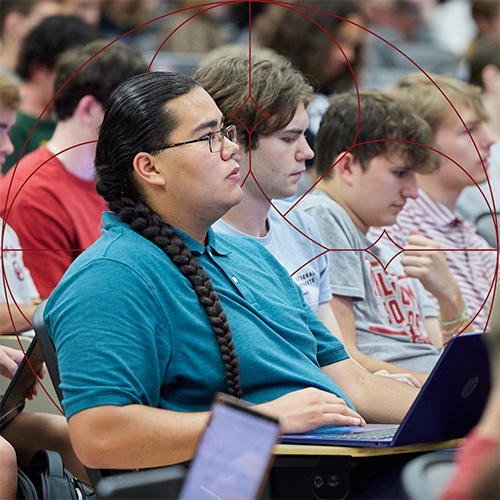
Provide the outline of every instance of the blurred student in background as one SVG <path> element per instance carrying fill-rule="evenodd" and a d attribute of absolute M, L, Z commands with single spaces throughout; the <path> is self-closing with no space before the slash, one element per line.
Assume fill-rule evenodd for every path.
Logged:
<path fill-rule="evenodd" d="M 17 113 L 15 126 L 11 130 L 11 139 L 14 145 L 14 152 L 7 157 L 2 170 L 4 174 L 18 161 L 20 154 L 24 147 L 23 156 L 43 145 L 52 136 L 56 124 L 53 114 L 53 107 L 48 108 L 32 132 L 33 128 L 44 110 L 54 95 L 54 84 L 58 57 L 65 51 L 75 46 L 85 44 L 96 38 L 95 30 L 81 19 L 75 16 L 58 15 L 46 18 L 31 31 L 27 35 L 23 42 L 17 65 L 16 70 L 22 81 L 20 89 L 21 95 L 20 107 Z"/>
<path fill-rule="evenodd" d="M 114 43 L 82 68 L 84 64 L 109 43 L 103 40 L 99 40 L 82 47 L 68 51 L 60 58 L 56 70 L 56 87 L 61 88 L 66 81 L 71 78 L 54 99 L 55 112 L 59 121 L 49 142 L 23 158 L 15 171 L 11 170 L 0 186 L 0 213 L 9 215 L 7 221 L 17 233 L 22 247 L 38 250 L 25 253 L 24 258 L 41 296 L 46 298 L 58 282 L 72 261 L 101 235 L 101 214 L 105 205 L 95 190 L 94 169 L 95 141 L 102 121 L 104 104 L 115 87 L 128 77 L 145 72 L 147 65 L 139 52 L 120 42 Z M 12 185 L 8 201 L 7 196 L 11 179 Z M 13 204 L 12 201 L 19 189 L 19 194 Z M 36 171 L 24 186 L 24 181 Z"/>
<path fill-rule="evenodd" d="M 42 19 L 46 17 L 63 13 L 64 9 L 61 3 L 55 0 L 2 0 L 0 11 L 0 70 L 5 73 L 10 73 L 14 74 L 22 44 L 25 37 Z"/>

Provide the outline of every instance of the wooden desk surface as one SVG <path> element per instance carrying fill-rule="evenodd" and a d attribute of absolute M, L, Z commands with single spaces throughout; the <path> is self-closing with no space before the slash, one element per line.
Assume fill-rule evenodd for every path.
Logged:
<path fill-rule="evenodd" d="M 455 448 L 459 446 L 463 439 L 456 439 L 447 441 L 427 443 L 396 447 L 385 447 L 381 448 L 375 447 L 348 447 L 317 445 L 283 444 L 276 445 L 273 452 L 276 455 L 320 455 L 341 456 L 364 457 L 390 455 L 408 453 L 423 452 L 444 449 Z"/>

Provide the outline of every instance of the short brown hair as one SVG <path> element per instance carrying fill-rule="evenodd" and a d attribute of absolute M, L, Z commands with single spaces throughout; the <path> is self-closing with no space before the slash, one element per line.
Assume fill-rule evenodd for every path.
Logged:
<path fill-rule="evenodd" d="M 476 22 L 480 19 L 484 19 L 490 21 L 498 14 L 500 7 L 500 3 L 496 0 L 470 0 L 471 8 L 471 13 L 473 18 Z"/>
<path fill-rule="evenodd" d="M 13 78 L 4 73 L 0 73 L 0 104 L 9 108 L 13 110 L 17 110 L 20 102 L 20 98 L 19 89 Z"/>
<path fill-rule="evenodd" d="M 364 91 L 359 94 L 359 106 L 357 93 L 339 94 L 331 98 L 331 103 L 324 115 L 316 139 L 315 147 L 316 155 L 316 169 L 319 176 L 331 177 L 332 167 L 338 155 L 349 150 L 362 169 L 366 170 L 370 161 L 379 155 L 400 154 L 409 169 L 419 172 L 430 172 L 438 167 L 437 155 L 427 148 L 432 146 L 432 135 L 429 125 L 410 109 L 394 99 L 377 91 Z M 353 147 L 354 139 L 359 146 Z M 359 129 L 358 126 L 358 109 L 359 111 Z"/>
<path fill-rule="evenodd" d="M 434 134 L 442 123 L 456 115 L 454 110 L 442 93 L 441 90 L 455 107 L 464 106 L 474 111 L 478 119 L 486 121 L 488 117 L 483 105 L 481 91 L 479 87 L 466 83 L 451 77 L 440 75 L 430 75 L 435 84 L 423 73 L 410 73 L 394 85 L 387 88 L 387 92 L 392 96 L 402 101 L 420 115 L 430 126 Z"/>
<path fill-rule="evenodd" d="M 58 61 L 56 68 L 55 89 L 60 89 L 54 99 L 54 107 L 58 120 L 63 121 L 72 117 L 81 99 L 86 95 L 90 95 L 104 105 L 109 98 L 113 90 L 122 82 L 131 77 L 147 71 L 147 64 L 138 50 L 120 41 L 114 43 L 108 47 L 110 41 L 104 40 L 96 40 L 82 47 L 74 48 L 63 53 Z"/>
<path fill-rule="evenodd" d="M 475 40 L 468 51 L 466 58 L 470 68 L 469 83 L 475 85 L 483 87 L 482 73 L 484 68 L 490 65 L 492 65 L 499 69 L 500 69 L 500 40 L 495 38 L 483 36 Z"/>
<path fill-rule="evenodd" d="M 336 44 L 330 37 L 336 38 L 339 29 L 348 21 L 343 20 L 355 14 L 363 16 L 362 2 L 358 0 L 297 0 L 289 7 L 273 4 L 268 4 L 264 12 L 257 18 L 255 28 L 258 42 L 261 46 L 270 48 L 289 59 L 295 67 L 299 69 L 316 89 L 328 94 L 350 90 L 354 85 L 353 77 L 350 68 L 346 65 L 342 72 L 333 79 L 329 74 L 328 65 L 329 54 Z M 361 55 L 361 45 L 356 50 L 356 58 L 351 65 L 355 74 L 360 61 Z"/>
<path fill-rule="evenodd" d="M 252 149 L 258 147 L 258 137 L 271 135 L 286 127 L 292 119 L 298 105 L 302 102 L 306 107 L 313 98 L 313 90 L 299 71 L 293 68 L 288 60 L 280 56 L 270 59 L 252 56 L 251 63 L 252 98 L 256 101 L 246 100 L 249 96 L 249 55 L 236 54 L 222 57 L 199 68 L 193 77 L 212 97 L 226 118 L 226 123 L 235 124 L 238 130 L 239 140 L 249 149 L 249 136 L 247 131 L 253 130 L 251 138 Z M 229 115 L 237 110 L 238 120 Z"/>

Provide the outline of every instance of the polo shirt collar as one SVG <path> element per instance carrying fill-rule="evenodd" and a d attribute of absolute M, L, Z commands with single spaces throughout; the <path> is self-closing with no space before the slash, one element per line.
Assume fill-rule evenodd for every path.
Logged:
<path fill-rule="evenodd" d="M 419 197 L 414 201 L 418 204 L 422 211 L 425 219 L 435 225 L 445 227 L 459 224 L 463 224 L 464 220 L 458 213 L 450 209 L 441 203 L 435 200 L 425 193 L 423 190 L 419 189 Z"/>
<path fill-rule="evenodd" d="M 201 244 L 191 237 L 177 228 L 173 227 L 174 232 L 180 236 L 186 245 L 193 254 L 201 255 L 208 249 L 217 255 L 224 256 L 229 254 L 230 252 L 225 249 L 220 237 L 210 228 L 207 234 L 207 245 L 205 246 Z M 103 213 L 103 225 L 106 230 L 112 229 L 114 227 L 122 227 L 128 230 L 133 231 L 129 225 L 120 221 L 116 215 L 112 212 L 107 211 Z"/>
<path fill-rule="evenodd" d="M 180 236 L 183 240 L 186 245 L 189 249 L 194 255 L 201 255 L 207 251 L 211 251 L 216 254 L 222 256 L 227 256 L 230 252 L 225 249 L 219 236 L 214 232 L 212 228 L 209 228 L 207 235 L 207 246 L 203 245 L 187 234 L 178 229 L 174 227 L 174 232 Z"/>

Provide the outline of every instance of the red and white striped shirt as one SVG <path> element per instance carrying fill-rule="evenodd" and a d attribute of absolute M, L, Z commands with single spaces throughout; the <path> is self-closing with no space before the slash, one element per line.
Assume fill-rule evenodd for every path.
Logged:
<path fill-rule="evenodd" d="M 417 199 L 408 199 L 403 209 L 398 216 L 396 224 L 385 229 L 396 243 L 402 247 L 407 244 L 408 240 L 410 227 L 416 227 L 422 235 L 435 241 L 444 252 L 451 272 L 459 285 L 462 295 L 468 302 L 468 310 L 470 317 L 474 319 L 474 328 L 481 331 L 485 328 L 488 312 L 485 302 L 491 298 L 490 291 L 498 274 L 498 251 L 494 249 L 476 232 L 476 226 L 442 204 L 434 200 L 420 189 Z M 380 235 L 381 229 L 371 228 L 368 235 L 373 242 Z"/>

